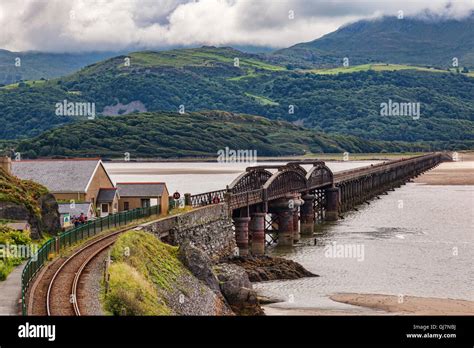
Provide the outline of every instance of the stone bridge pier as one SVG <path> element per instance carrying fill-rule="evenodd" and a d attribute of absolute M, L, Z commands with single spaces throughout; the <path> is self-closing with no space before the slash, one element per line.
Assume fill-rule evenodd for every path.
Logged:
<path fill-rule="evenodd" d="M 272 231 L 278 235 L 278 245 L 283 246 L 291 246 L 296 242 L 300 240 L 300 216 L 299 209 L 304 203 L 299 194 L 294 194 L 269 202 L 267 211 L 263 211 L 262 206 L 254 206 L 247 210 L 240 210 L 233 218 L 236 240 L 240 256 L 257 255 L 263 255 L 265 252 L 265 246 L 266 242 L 265 237 L 266 232 L 265 225 L 267 216 L 272 216 L 276 217 L 272 224 Z M 311 199 L 311 205 L 313 204 Z"/>
<path fill-rule="evenodd" d="M 235 233 L 236 243 L 239 250 L 239 256 L 249 256 L 249 223 L 251 219 L 250 217 L 234 217 L 233 220 L 235 229 Z"/>
<path fill-rule="evenodd" d="M 300 237 L 299 220 L 299 208 L 303 205 L 304 201 L 300 197 L 300 195 L 294 194 L 272 201 L 270 201 L 268 205 L 268 212 L 277 215 L 277 224 L 278 244 L 284 246 L 294 245 L 292 243 L 299 241 Z"/>
<path fill-rule="evenodd" d="M 328 221 L 335 221 L 338 219 L 340 207 L 340 189 L 337 187 L 331 187 L 333 188 L 328 188 L 326 191 L 327 202 L 325 219 Z"/>
<path fill-rule="evenodd" d="M 312 235 L 314 231 L 315 221 L 315 215 L 314 204 L 315 196 L 307 193 L 302 196 L 303 203 L 300 208 L 300 230 L 302 235 Z"/>

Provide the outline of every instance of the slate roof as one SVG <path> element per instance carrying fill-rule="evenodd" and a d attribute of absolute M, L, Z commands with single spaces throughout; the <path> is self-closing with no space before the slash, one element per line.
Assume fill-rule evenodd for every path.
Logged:
<path fill-rule="evenodd" d="M 65 214 L 70 213 L 71 217 L 75 215 L 78 216 L 82 213 L 87 216 L 89 213 L 91 209 L 91 205 L 90 201 L 85 203 L 75 203 L 74 208 L 71 208 L 71 204 L 69 203 L 59 203 L 58 205 L 59 209 L 58 209 L 60 214 Z"/>
<path fill-rule="evenodd" d="M 114 202 L 112 201 L 114 200 L 116 193 L 117 195 L 117 188 L 107 188 L 105 189 L 103 188 L 99 190 L 99 193 L 97 198 L 97 202 L 104 203 Z"/>
<path fill-rule="evenodd" d="M 101 161 L 98 159 L 76 159 L 72 160 L 34 160 L 12 161 L 12 174 L 22 179 L 31 180 L 43 185 L 52 193 L 68 193 L 85 192 L 88 184 L 97 167 Z"/>
<path fill-rule="evenodd" d="M 117 187 L 121 198 L 126 197 L 162 197 L 165 190 L 166 185 L 163 183 L 117 183 Z"/>

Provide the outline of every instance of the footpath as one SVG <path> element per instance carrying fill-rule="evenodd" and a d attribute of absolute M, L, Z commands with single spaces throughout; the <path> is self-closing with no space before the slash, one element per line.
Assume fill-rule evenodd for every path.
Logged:
<path fill-rule="evenodd" d="M 0 315 L 4 316 L 7 315 L 19 315 L 19 300 L 21 296 L 21 279 L 22 271 L 26 263 L 24 263 L 15 268 L 8 276 L 6 280 L 0 282 Z"/>

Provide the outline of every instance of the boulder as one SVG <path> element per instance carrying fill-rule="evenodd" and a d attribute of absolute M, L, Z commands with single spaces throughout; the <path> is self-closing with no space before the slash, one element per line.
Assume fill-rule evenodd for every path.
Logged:
<path fill-rule="evenodd" d="M 241 267 L 234 264 L 221 263 L 215 266 L 214 270 L 219 280 L 221 292 L 234 312 L 238 315 L 263 315 L 264 313 L 258 301 L 257 293 L 253 290 L 252 285 L 245 270 Z"/>
<path fill-rule="evenodd" d="M 218 280 L 214 274 L 212 270 L 212 262 L 209 256 L 205 252 L 191 244 L 189 241 L 185 241 L 179 248 L 178 257 L 183 264 L 196 278 L 200 280 L 204 283 L 212 290 L 217 293 L 220 293 L 220 289 Z"/>

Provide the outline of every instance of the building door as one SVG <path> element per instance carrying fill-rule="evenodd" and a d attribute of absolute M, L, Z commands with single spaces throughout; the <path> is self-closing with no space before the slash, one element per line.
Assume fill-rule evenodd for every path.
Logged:
<path fill-rule="evenodd" d="M 102 205 L 101 203 L 101 217 L 104 217 L 109 215 L 109 205 L 107 203 L 103 203 Z"/>

